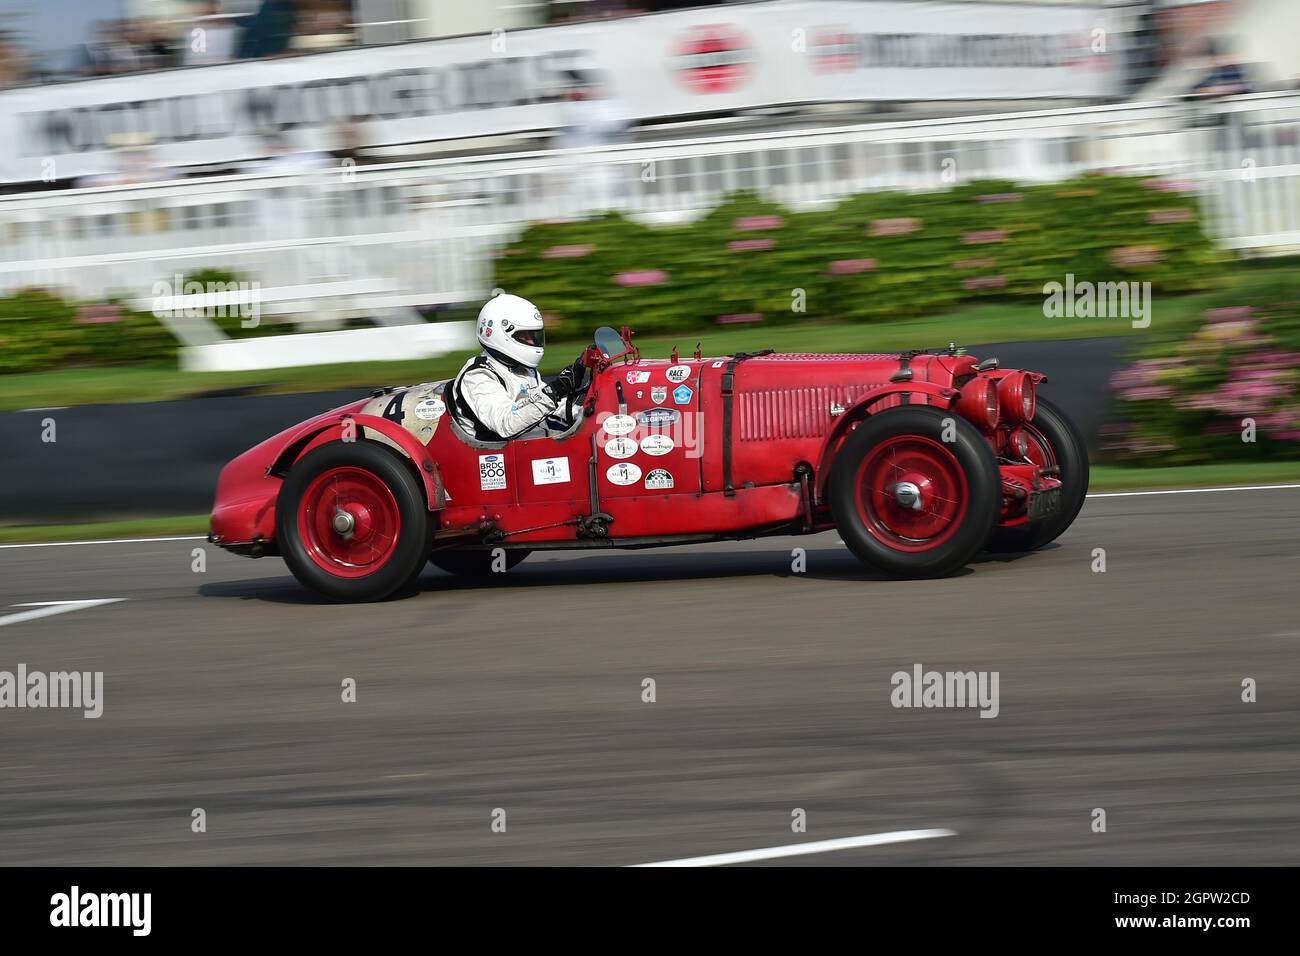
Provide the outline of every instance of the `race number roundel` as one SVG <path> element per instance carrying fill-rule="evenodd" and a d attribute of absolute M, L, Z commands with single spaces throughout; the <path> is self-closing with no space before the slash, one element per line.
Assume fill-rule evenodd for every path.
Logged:
<path fill-rule="evenodd" d="M 641 478 L 641 468 L 632 462 L 620 462 L 609 467 L 606 474 L 609 481 L 615 485 L 626 486 L 637 483 Z"/>

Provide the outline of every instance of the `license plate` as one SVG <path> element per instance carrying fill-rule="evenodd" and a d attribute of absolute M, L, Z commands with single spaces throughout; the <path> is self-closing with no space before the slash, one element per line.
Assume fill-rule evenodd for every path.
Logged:
<path fill-rule="evenodd" d="M 1032 522 L 1039 520 L 1057 512 L 1060 507 L 1060 487 L 1032 492 L 1027 507 L 1028 520 Z"/>

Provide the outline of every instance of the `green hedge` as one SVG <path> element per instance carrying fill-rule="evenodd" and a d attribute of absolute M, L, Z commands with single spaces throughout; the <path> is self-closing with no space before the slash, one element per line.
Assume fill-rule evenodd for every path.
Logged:
<path fill-rule="evenodd" d="M 62 299 L 45 289 L 30 288 L 0 298 L 0 374 L 37 371 L 70 366 L 123 364 L 174 359 L 176 349 L 175 339 L 152 314 L 133 311 L 117 300 L 93 304 L 80 304 Z"/>
<path fill-rule="evenodd" d="M 1093 174 L 1070 182 L 1026 187 L 992 181 L 968 184 L 943 192 L 918 194 L 882 192 L 854 195 L 830 209 L 793 213 L 751 194 L 737 194 L 702 219 L 681 227 L 647 227 L 614 213 L 590 221 L 534 224 L 500 255 L 495 285 L 533 300 L 555 324 L 553 335 L 580 337 L 595 325 L 628 323 L 645 334 L 697 329 L 727 316 L 761 317 L 761 322 L 881 321 L 943 311 L 972 300 L 1025 296 L 1042 298 L 1044 282 L 1063 281 L 1066 272 L 1093 281 L 1150 280 L 1155 291 L 1180 292 L 1209 288 L 1223 258 L 1203 233 L 1195 200 L 1165 182 Z M 652 273 L 649 284 L 621 285 L 640 274 Z M 791 308 L 798 289 L 804 290 L 804 312 Z"/>
<path fill-rule="evenodd" d="M 1229 460 L 1286 460 L 1300 458 L 1300 290 L 1292 277 L 1269 275 L 1210 298 L 1202 326 L 1189 336 L 1160 339 L 1143 348 L 1134 364 L 1117 373 L 1111 383 L 1116 399 L 1115 420 L 1103 433 L 1103 453 L 1113 460 L 1153 465 L 1193 464 Z M 1254 423 L 1254 441 L 1243 440 L 1249 421 Z"/>

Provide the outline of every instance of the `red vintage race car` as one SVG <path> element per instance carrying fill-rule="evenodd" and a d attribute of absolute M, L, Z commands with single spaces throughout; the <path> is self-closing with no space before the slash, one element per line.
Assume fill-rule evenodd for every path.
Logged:
<path fill-rule="evenodd" d="M 568 427 L 500 442 L 477 441 L 450 410 L 452 381 L 383 389 L 271 437 L 229 463 L 220 474 L 209 540 L 232 552 L 257 557 L 279 553 L 301 583 L 336 601 L 380 600 L 410 586 L 428 561 L 453 573 L 480 574 L 512 567 L 534 550 L 648 547 L 834 530 L 864 563 L 894 577 L 933 577 L 953 572 L 981 550 L 1033 550 L 1062 534 L 1082 507 L 1088 484 L 1087 452 L 1079 432 L 1056 407 L 1037 395 L 1043 374 L 999 368 L 995 358 L 980 362 L 956 348 L 873 355 L 744 353 L 721 358 L 643 359 L 628 330 L 602 328 L 584 356 L 588 374 Z"/>

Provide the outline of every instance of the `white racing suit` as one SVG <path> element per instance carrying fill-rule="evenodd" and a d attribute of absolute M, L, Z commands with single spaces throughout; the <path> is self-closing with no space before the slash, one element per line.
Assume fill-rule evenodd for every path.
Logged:
<path fill-rule="evenodd" d="M 477 439 L 487 441 L 509 440 L 539 425 L 546 425 L 549 417 L 559 412 L 561 416 L 568 414 L 567 402 L 557 403 L 536 370 L 508 364 L 490 352 L 485 352 L 468 361 L 454 380 L 452 409 L 459 423 L 474 434 Z M 550 423 L 552 427 L 565 427 L 563 419 Z"/>

